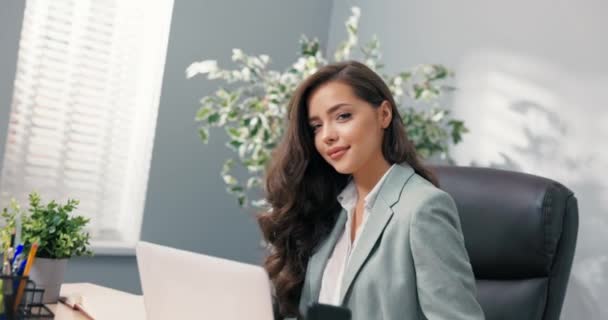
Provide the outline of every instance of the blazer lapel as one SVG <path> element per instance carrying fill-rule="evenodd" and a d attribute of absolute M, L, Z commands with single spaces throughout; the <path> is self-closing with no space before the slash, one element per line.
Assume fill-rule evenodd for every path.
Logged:
<path fill-rule="evenodd" d="M 393 214 L 391 207 L 399 200 L 402 189 L 414 172 L 414 171 L 408 164 L 395 166 L 386 178 L 379 191 L 378 196 L 370 212 L 367 222 L 360 235 L 356 246 L 351 254 L 350 259 L 345 270 L 341 285 L 340 302 L 342 303 L 356 276 L 370 254 L 376 242 L 381 235 L 386 225 L 389 221 Z"/>
<path fill-rule="evenodd" d="M 308 274 L 311 296 L 311 301 L 318 301 L 319 294 L 321 286 L 322 276 L 326 265 L 336 243 L 342 233 L 347 217 L 346 211 L 342 208 L 334 227 L 327 238 L 327 240 L 323 242 L 316 253 L 311 256 L 308 266 Z"/>

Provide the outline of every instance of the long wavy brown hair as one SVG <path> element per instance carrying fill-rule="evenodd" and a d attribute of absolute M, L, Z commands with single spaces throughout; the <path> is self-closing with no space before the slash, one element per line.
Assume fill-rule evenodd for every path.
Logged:
<path fill-rule="evenodd" d="M 407 162 L 417 173 L 434 184 L 438 185 L 436 178 L 419 160 L 414 146 L 407 137 L 403 123 L 389 89 L 382 79 L 373 71 L 363 64 L 355 61 L 349 61 L 324 66 L 306 79 L 299 85 L 290 100 L 286 132 L 281 142 L 274 151 L 267 172 L 265 183 L 266 199 L 270 206 L 270 210 L 258 215 L 258 222 L 270 249 L 264 265 L 274 286 L 275 301 L 282 316 L 299 316 L 298 305 L 309 258 L 332 229 L 341 210 L 337 197 L 347 183 L 349 176 L 339 173 L 325 161 L 315 148 L 313 132 L 309 125 L 308 114 L 308 102 L 311 94 L 322 85 L 331 81 L 336 81 L 349 85 L 357 97 L 367 102 L 377 109 L 383 101 L 388 101 L 392 107 L 392 121 L 385 131 L 382 144 L 383 155 L 390 164 Z"/>

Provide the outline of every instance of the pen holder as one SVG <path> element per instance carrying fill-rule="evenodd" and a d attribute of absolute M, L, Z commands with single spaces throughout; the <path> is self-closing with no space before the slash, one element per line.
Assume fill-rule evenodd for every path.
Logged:
<path fill-rule="evenodd" d="M 15 320 L 38 319 L 54 319 L 54 314 L 47 306 L 42 303 L 42 299 L 44 294 L 44 289 L 40 288 L 36 288 L 36 284 L 26 276 L 8 276 L 0 275 L 2 294 L 2 301 L 0 304 L 0 320 Z M 14 308 L 16 298 L 20 300 L 17 309 Z M 18 294 L 20 290 L 22 293 Z"/>

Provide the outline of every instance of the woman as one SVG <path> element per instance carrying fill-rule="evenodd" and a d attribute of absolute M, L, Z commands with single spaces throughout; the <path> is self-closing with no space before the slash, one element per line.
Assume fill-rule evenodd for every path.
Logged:
<path fill-rule="evenodd" d="M 275 152 L 266 177 L 266 191 L 271 210 L 257 217 L 263 233 L 271 248 L 265 267 L 273 283 L 281 316 L 302 316 L 312 302 L 345 306 L 351 310 L 353 319 L 483 319 L 484 315 L 475 297 L 475 281 L 464 244 L 458 213 L 452 198 L 440 189 L 434 176 L 418 159 L 413 145 L 407 138 L 404 126 L 388 87 L 378 75 L 361 63 L 351 61 L 323 67 L 304 81 L 295 92 L 290 102 L 289 123 L 284 139 Z"/>

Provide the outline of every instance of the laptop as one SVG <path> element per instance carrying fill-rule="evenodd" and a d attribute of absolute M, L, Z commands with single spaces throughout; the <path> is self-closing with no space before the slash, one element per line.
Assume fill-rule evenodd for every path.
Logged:
<path fill-rule="evenodd" d="M 273 320 L 270 285 L 266 271 L 261 267 L 176 249 L 145 242 L 139 242 L 136 247 L 137 261 L 144 298 L 147 320 L 183 319 L 266 320 Z"/>

